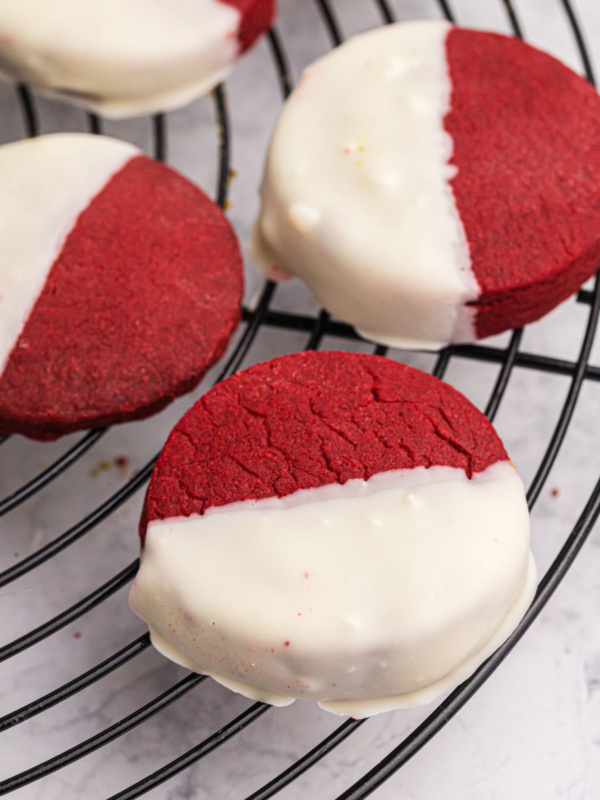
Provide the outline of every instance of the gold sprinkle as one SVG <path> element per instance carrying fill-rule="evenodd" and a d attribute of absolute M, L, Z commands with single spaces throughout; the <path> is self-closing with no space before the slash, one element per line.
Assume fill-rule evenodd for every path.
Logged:
<path fill-rule="evenodd" d="M 96 477 L 103 472 L 111 469 L 111 462 L 105 460 L 101 460 L 91 471 L 91 476 Z"/>

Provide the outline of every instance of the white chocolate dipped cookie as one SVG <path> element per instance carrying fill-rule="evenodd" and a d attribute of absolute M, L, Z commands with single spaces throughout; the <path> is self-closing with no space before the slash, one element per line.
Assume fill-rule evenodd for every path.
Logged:
<path fill-rule="evenodd" d="M 276 279 L 296 274 L 308 284 L 318 301 L 334 316 L 353 325 L 365 338 L 396 347 L 435 349 L 449 343 L 468 342 L 534 321 L 572 294 L 596 270 L 600 257 L 600 148 L 600 98 L 592 86 L 555 59 L 511 37 L 456 28 L 441 20 L 394 24 L 355 37 L 308 67 L 283 109 L 268 152 L 261 192 L 262 206 L 253 236 L 257 265 L 266 276 Z"/>
<path fill-rule="evenodd" d="M 149 626 L 153 644 L 169 658 L 251 698 L 284 706 L 299 698 L 316 700 L 328 711 L 362 717 L 397 708 L 427 703 L 467 678 L 513 631 L 533 597 L 537 575 L 529 549 L 529 518 L 522 484 L 490 423 L 457 392 L 428 375 L 379 357 L 326 352 L 292 355 L 252 367 L 215 386 L 175 427 L 160 457 L 149 488 L 141 528 L 143 548 L 141 568 L 130 593 L 130 606 Z"/>
<path fill-rule="evenodd" d="M 91 0 L 59 0 L 49 3 L 44 0 L 5 0 L 0 5 L 0 73 L 9 78 L 30 83 L 41 91 L 58 95 L 107 117 L 122 117 L 176 108 L 209 91 L 229 74 L 236 58 L 270 27 L 274 16 L 274 0 Z"/>
<path fill-rule="evenodd" d="M 145 417 L 160 410 L 179 395 L 191 390 L 224 350 L 240 316 L 243 270 L 237 239 L 220 208 L 196 186 L 169 167 L 147 157 L 132 145 L 112 138 L 87 134 L 63 133 L 36 137 L 0 147 L 0 433 L 20 433 L 38 439 L 52 439 L 70 432 Z"/>

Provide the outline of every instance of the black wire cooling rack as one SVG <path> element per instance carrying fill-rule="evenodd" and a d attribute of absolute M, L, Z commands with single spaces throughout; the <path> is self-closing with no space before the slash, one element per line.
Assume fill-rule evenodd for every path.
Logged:
<path fill-rule="evenodd" d="M 1 437 L 0 462 L 6 494 L 0 500 L 4 527 L 5 567 L 0 574 L 0 599 L 3 623 L 21 633 L 0 648 L 0 660 L 9 671 L 10 693 L 1 692 L 0 730 L 11 776 L 0 781 L 0 795 L 14 791 L 22 798 L 94 797 L 113 800 L 148 796 L 263 800 L 283 790 L 286 797 L 302 798 L 318 784 L 326 797 L 357 800 L 375 791 L 451 719 L 505 658 L 548 601 L 590 533 L 600 510 L 600 480 L 581 502 L 577 520 L 562 532 L 561 542 L 543 575 L 533 604 L 516 632 L 476 673 L 431 711 L 409 717 L 409 723 L 358 773 L 348 765 L 343 744 L 373 722 L 328 719 L 329 728 L 300 712 L 273 774 L 257 779 L 251 765 L 278 739 L 289 709 L 277 710 L 226 693 L 211 681 L 166 663 L 152 652 L 147 633 L 130 638 L 137 624 L 128 614 L 124 591 L 136 574 L 136 513 L 157 452 L 169 429 L 191 400 L 186 398 L 155 420 L 68 437 L 60 443 L 39 445 L 14 437 Z M 436 375 L 450 380 L 465 367 L 471 375 L 493 375 L 480 404 L 491 419 L 496 417 L 516 376 L 527 385 L 532 376 L 551 376 L 562 381 L 552 427 L 531 440 L 536 459 L 528 485 L 529 507 L 536 505 L 565 441 L 583 388 L 600 380 L 600 368 L 589 363 L 600 305 L 598 281 L 591 290 L 582 290 L 569 310 L 579 324 L 572 358 L 523 346 L 527 335 L 522 331 L 481 344 L 448 347 L 424 365 Z M 327 313 L 286 308 L 286 288 L 268 282 L 244 311 L 243 322 L 225 362 L 213 370 L 196 394 L 255 360 L 300 348 L 336 347 L 388 353 L 386 348 L 366 345 L 348 326 L 331 319 Z M 226 208 L 231 181 L 230 152 L 235 136 L 235 106 L 229 109 L 225 87 L 218 87 L 212 100 L 217 134 L 216 159 L 217 201 Z M 288 21 L 289 31 L 273 30 L 263 46 L 284 98 L 291 90 L 290 54 L 296 37 Z M 404 6 L 461 22 L 448 0 L 423 4 L 361 0 L 371 6 L 373 25 L 404 19 Z M 351 3 L 314 0 L 311 20 L 334 46 L 343 40 L 340 20 Z M 29 137 L 40 133 L 40 100 L 25 86 L 16 87 L 15 111 Z M 556 0 L 578 50 L 583 73 L 593 82 L 592 67 L 576 17 L 568 0 Z M 166 160 L 171 115 L 156 115 L 148 134 L 155 157 Z M 497 10 L 515 36 L 524 36 L 517 11 L 509 2 L 497 2 Z M 338 770 L 349 778 L 329 784 L 321 765 L 335 758 L 340 751 Z M 217 792 L 197 764 L 211 759 L 222 790 Z M 92 133 L 106 132 L 107 122 L 88 114 L 85 124 Z M 250 735 L 252 744 L 228 753 L 226 744 Z M 73 767 L 96 755 L 84 778 Z M 29 763 L 28 752 L 33 750 L 48 753 L 40 763 Z M 409 361 L 420 357 L 393 351 L 390 356 Z M 292 5 L 283 1 L 281 26 Z M 304 735 L 313 722 L 316 738 Z M 302 784 L 306 772 L 319 777 Z"/>

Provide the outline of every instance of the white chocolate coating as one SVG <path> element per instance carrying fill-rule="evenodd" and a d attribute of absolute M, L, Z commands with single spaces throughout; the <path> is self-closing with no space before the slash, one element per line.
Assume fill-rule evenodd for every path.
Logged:
<path fill-rule="evenodd" d="M 299 491 L 287 497 L 237 503 L 209 510 L 203 516 L 150 522 L 142 564 L 130 595 L 131 609 L 149 624 L 153 644 L 168 657 L 251 698 L 283 706 L 297 698 L 317 699 L 325 709 L 359 718 L 395 708 L 424 704 L 462 681 L 503 642 L 516 626 L 533 597 L 537 575 L 529 549 L 529 521 L 522 483 L 510 462 L 498 462 L 469 481 L 462 470 L 438 467 L 381 473 L 368 480 Z"/>
<path fill-rule="evenodd" d="M 211 89 L 229 74 L 238 51 L 237 34 L 241 18 L 239 10 L 218 0 L 71 0 L 4 0 L 0 5 L 0 74 L 10 78 L 29 82 L 42 91 L 67 97 L 73 102 L 109 117 L 120 117 L 169 109 L 181 106 Z"/>
<path fill-rule="evenodd" d="M 443 128 L 443 119 L 449 108 L 451 88 L 444 49 L 449 23 L 429 21 L 391 25 L 357 36 L 310 66 L 284 107 L 271 142 L 261 190 L 262 208 L 254 233 L 254 252 L 259 267 L 267 276 L 280 279 L 282 271 L 298 275 L 307 283 L 320 303 L 335 316 L 354 325 L 365 338 L 393 346 L 433 349 L 453 341 L 474 340 L 474 313 L 464 302 L 478 298 L 478 284 L 470 268 L 468 246 L 449 182 L 456 170 L 449 163 L 452 151 L 451 137 Z"/>
<path fill-rule="evenodd" d="M 102 189 L 112 176 L 141 151 L 130 144 L 104 137 L 82 134 L 54 134 L 0 146 L 0 375 L 4 369 L 10 354 L 44 286 L 51 268 L 79 215 Z"/>

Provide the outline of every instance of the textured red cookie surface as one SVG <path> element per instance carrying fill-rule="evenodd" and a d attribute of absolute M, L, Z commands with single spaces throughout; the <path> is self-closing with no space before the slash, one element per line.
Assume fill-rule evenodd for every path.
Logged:
<path fill-rule="evenodd" d="M 212 363 L 221 355 L 239 319 L 243 277 L 241 259 L 235 235 L 219 208 L 194 185 L 164 165 L 139 155 L 128 162 L 83 211 L 69 235 L 0 378 L 0 432 L 18 432 L 40 439 L 54 438 L 69 431 L 143 417 L 161 409 L 176 396 L 192 389 Z"/>
<path fill-rule="evenodd" d="M 481 289 L 481 296 L 475 303 L 477 337 L 482 337 L 536 320 L 574 292 L 600 265 L 600 98 L 592 86 L 553 58 L 514 39 L 490 33 L 451 29 L 446 44 L 452 88 L 451 109 L 443 124 L 454 140 L 452 162 L 459 169 L 451 184 L 469 245 L 472 267 Z"/>
<path fill-rule="evenodd" d="M 205 394 L 174 428 L 158 460 L 148 491 L 140 532 L 143 539 L 148 521 L 203 513 L 207 508 L 243 500 L 288 495 L 295 491 L 359 478 L 364 480 L 381 471 L 438 465 L 460 468 L 470 475 L 508 457 L 490 422 L 460 393 L 432 376 L 386 358 L 337 352 L 309 352 L 287 356 L 251 367 L 222 382 Z"/>
<path fill-rule="evenodd" d="M 276 0 L 221 0 L 221 2 L 234 7 L 240 11 L 241 15 L 240 27 L 238 33 L 238 40 L 240 44 L 240 52 L 247 50 L 261 34 L 269 30 L 273 23 L 276 13 Z"/>

